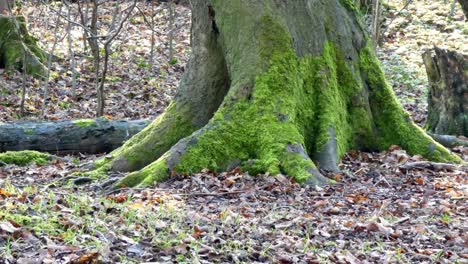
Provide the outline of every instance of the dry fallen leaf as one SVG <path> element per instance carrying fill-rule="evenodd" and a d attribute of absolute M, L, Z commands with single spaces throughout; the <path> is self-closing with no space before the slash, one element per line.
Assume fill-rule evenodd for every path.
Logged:
<path fill-rule="evenodd" d="M 0 222 L 0 230 L 13 234 L 14 233 L 20 231 L 20 228 L 15 227 L 12 223 L 8 222 Z"/>
<path fill-rule="evenodd" d="M 77 259 L 71 261 L 70 263 L 73 264 L 93 264 L 98 263 L 99 253 L 97 252 L 94 252 L 81 256 Z"/>

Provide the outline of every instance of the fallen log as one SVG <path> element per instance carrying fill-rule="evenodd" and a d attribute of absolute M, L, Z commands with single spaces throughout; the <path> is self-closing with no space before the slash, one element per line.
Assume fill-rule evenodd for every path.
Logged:
<path fill-rule="evenodd" d="M 109 120 L 105 118 L 100 118 L 96 119 L 87 119 L 47 122 L 27 122 L 0 123 L 0 152 L 26 150 L 35 150 L 45 152 L 64 154 L 83 153 L 95 154 L 108 152 L 122 145 L 124 141 L 140 131 L 147 126 L 150 122 L 149 120 L 121 121 Z"/>
<path fill-rule="evenodd" d="M 148 120 L 120 121 L 114 121 L 103 118 L 97 119 L 88 119 L 46 122 L 22 122 L 4 123 L 0 122 L 0 152 L 10 151 L 33 150 L 61 154 L 85 153 L 92 154 L 104 153 L 109 152 L 121 146 L 123 142 L 146 127 L 151 122 Z M 428 133 L 432 138 L 447 147 L 463 146 L 468 147 L 468 141 L 449 135 L 441 135 Z"/>

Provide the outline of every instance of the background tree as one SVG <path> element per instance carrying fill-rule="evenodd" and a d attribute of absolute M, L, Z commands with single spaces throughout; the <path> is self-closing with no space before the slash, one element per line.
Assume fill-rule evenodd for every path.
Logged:
<path fill-rule="evenodd" d="M 105 93 L 104 89 L 108 68 L 109 59 L 111 52 L 111 47 L 115 39 L 120 33 L 123 27 L 136 5 L 136 0 L 135 0 L 127 7 L 121 10 L 120 3 L 117 3 L 113 12 L 112 20 L 107 31 L 98 28 L 99 8 L 103 3 L 98 0 L 92 0 L 92 9 L 91 20 L 88 31 L 87 19 L 88 15 L 84 13 L 89 9 L 87 8 L 83 9 L 78 1 L 80 15 L 82 24 L 81 26 L 84 30 L 86 38 L 90 47 L 94 63 L 93 68 L 95 76 L 95 85 L 97 93 L 97 98 L 98 104 L 96 114 L 99 117 L 104 114 L 105 100 Z M 103 61 L 103 65 L 101 70 L 101 57 Z M 103 56 L 101 56 L 101 48 L 103 49 Z M 85 2 L 86 6 L 89 3 Z"/>
<path fill-rule="evenodd" d="M 425 64 L 429 82 L 428 105 L 428 116 L 426 126 L 429 132 L 441 135 L 459 135 L 468 136 L 468 56 L 456 52 L 435 47 L 433 50 L 426 51 L 423 55 L 423 59 Z"/>
<path fill-rule="evenodd" d="M 23 69 L 36 77 L 44 78 L 45 68 L 42 62 L 44 62 L 46 57 L 45 53 L 37 46 L 37 40 L 28 34 L 25 18 L 20 15 L 16 15 L 13 5 L 13 1 L 5 0 L 0 0 L 0 67 L 22 69 Z"/>

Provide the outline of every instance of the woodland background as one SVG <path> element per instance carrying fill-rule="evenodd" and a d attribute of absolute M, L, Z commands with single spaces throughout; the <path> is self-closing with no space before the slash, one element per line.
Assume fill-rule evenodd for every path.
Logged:
<path fill-rule="evenodd" d="M 312 263 L 327 262 L 358 263 L 362 261 L 416 263 L 428 262 L 461 263 L 468 261 L 467 211 L 466 200 L 468 189 L 466 167 L 452 166 L 441 168 L 407 168 L 406 163 L 422 160 L 419 156 L 410 156 L 396 146 L 383 153 L 349 152 L 340 165 L 343 173 L 332 175 L 337 184 L 323 188 L 306 187 L 292 183 L 285 177 L 250 176 L 238 170 L 220 174 L 205 171 L 190 178 L 175 178 L 154 188 L 125 190 L 102 193 L 97 183 L 83 183 L 68 175 L 96 156 L 82 154 L 70 155 L 48 164 L 23 166 L 9 165 L 0 168 L 0 260 L 6 263 L 88 263 L 94 261 L 131 263 L 140 261 L 215 262 L 261 262 L 294 263 L 299 261 Z M 106 102 L 103 115 L 109 119 L 153 119 L 166 108 L 177 87 L 190 53 L 190 8 L 185 4 L 139 1 L 112 44 L 105 86 Z M 30 32 L 45 51 L 53 54 L 48 80 L 39 80 L 17 72 L 0 69 L 0 121 L 35 120 L 59 120 L 96 117 L 97 104 L 96 77 L 93 71 L 93 57 L 83 40 L 83 30 L 68 21 L 79 21 L 77 4 L 64 5 L 57 1 L 46 4 L 38 2 L 24 2 L 20 11 L 27 17 Z M 427 78 L 421 54 L 435 45 L 468 55 L 468 27 L 459 4 L 452 11 L 452 1 L 436 0 L 384 1 L 379 26 L 381 33 L 377 52 L 394 91 L 415 122 L 424 127 L 427 111 Z M 107 1 L 99 10 L 99 28 L 105 32 L 112 24 L 116 5 L 129 6 L 132 1 Z M 468 161 L 468 148 L 457 147 L 452 150 Z M 367 17 L 371 31 L 371 13 Z M 151 36 L 155 39 L 152 49 Z"/>

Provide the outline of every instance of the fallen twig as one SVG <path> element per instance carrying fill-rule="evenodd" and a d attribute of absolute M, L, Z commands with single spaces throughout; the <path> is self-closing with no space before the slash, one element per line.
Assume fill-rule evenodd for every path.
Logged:
<path fill-rule="evenodd" d="M 426 161 L 418 161 L 416 162 L 410 162 L 399 166 L 400 169 L 410 170 L 411 169 L 428 169 L 438 171 L 443 170 L 455 171 L 458 167 L 457 165 L 445 163 L 441 163 Z"/>

